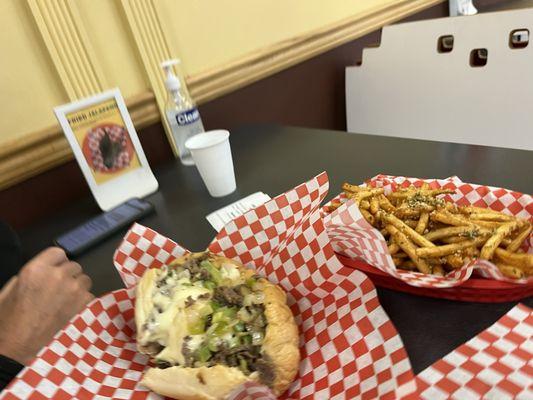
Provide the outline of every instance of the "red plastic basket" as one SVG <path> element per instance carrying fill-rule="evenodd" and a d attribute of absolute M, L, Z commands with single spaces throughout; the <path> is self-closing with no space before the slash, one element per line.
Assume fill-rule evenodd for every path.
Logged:
<path fill-rule="evenodd" d="M 346 266 L 362 271 L 369 277 L 376 286 L 427 297 L 441 298 L 460 301 L 475 302 L 495 303 L 517 301 L 527 297 L 533 296 L 533 286 L 529 285 L 522 285 L 487 279 L 472 277 L 462 284 L 462 285 L 450 288 L 441 288 L 437 289 L 411 286 L 396 278 L 360 260 L 353 260 L 347 257 L 337 254 L 338 259 Z"/>

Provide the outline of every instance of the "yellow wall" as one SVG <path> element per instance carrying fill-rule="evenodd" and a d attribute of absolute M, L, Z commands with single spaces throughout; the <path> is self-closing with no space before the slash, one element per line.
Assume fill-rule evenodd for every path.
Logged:
<path fill-rule="evenodd" d="M 59 104 L 67 101 L 67 97 L 58 78 L 57 74 L 37 29 L 34 25 L 34 20 L 25 1 L 17 0 L 0 0 L 0 141 L 11 139 L 26 133 L 50 126 L 56 122 L 51 109 L 52 105 Z"/>
<path fill-rule="evenodd" d="M 124 8 L 125 2 L 146 8 L 147 0 L 0 0 L 0 52 L 2 59 L 0 66 L 0 143 L 56 125 L 52 109 L 56 105 L 68 102 L 69 98 L 56 69 L 58 60 L 51 58 L 31 11 L 40 8 L 53 12 L 60 9 L 59 5 L 76 9 L 99 70 L 105 78 L 102 87 L 120 87 L 125 98 L 150 90 L 150 81 L 133 36 Z M 307 32 L 316 30 L 355 15 L 367 13 L 389 4 L 406 2 L 394 0 L 153 0 L 163 35 L 172 56 L 181 58 L 184 74 L 190 76 L 214 69 L 279 42 L 289 40 Z M 139 22 L 149 25 L 152 20 Z"/>
<path fill-rule="evenodd" d="M 275 43 L 296 37 L 301 34 L 321 28 L 351 16 L 373 11 L 378 7 L 399 2 L 399 0 L 225 0 L 158 0 L 156 4 L 161 22 L 168 34 L 169 44 L 174 54 L 181 57 L 184 71 L 188 76 L 208 70 Z"/>
<path fill-rule="evenodd" d="M 98 60 L 110 87 L 119 87 L 125 99 L 149 89 L 149 85 L 144 73 L 143 67 L 134 42 L 127 22 L 125 18 L 119 0 L 75 0 L 83 19 L 85 28 L 89 36 Z"/>

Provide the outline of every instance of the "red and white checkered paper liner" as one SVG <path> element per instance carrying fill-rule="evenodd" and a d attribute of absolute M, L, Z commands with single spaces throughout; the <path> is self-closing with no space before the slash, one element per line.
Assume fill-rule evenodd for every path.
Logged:
<path fill-rule="evenodd" d="M 319 212 L 319 207 L 328 189 L 328 176 L 324 173 L 315 178 L 239 217 L 225 226 L 209 246 L 209 250 L 240 261 L 282 286 L 288 292 L 288 302 L 299 326 L 301 361 L 298 376 L 284 396 L 301 399 L 395 399 L 416 396 L 416 382 L 405 350 L 396 330 L 379 303 L 375 289 L 370 281 L 363 273 L 344 266 L 337 260 Z M 141 225 L 134 225 L 115 254 L 115 263 L 127 287 L 97 299 L 56 336 L 51 344 L 40 352 L 31 365 L 22 371 L 0 398 L 4 399 L 83 398 L 109 398 L 160 399 L 138 383 L 148 364 L 148 357 L 136 352 L 133 302 L 135 284 L 147 268 L 158 267 L 186 251 L 171 240 Z M 234 399 L 273 399 L 267 388 L 256 385 L 248 385 L 232 395 Z"/>
<path fill-rule="evenodd" d="M 476 260 L 442 277 L 397 269 L 388 251 L 387 244 L 382 234 L 365 220 L 356 204 L 341 194 L 333 200 L 345 201 L 339 208 L 330 214 L 326 213 L 326 206 L 322 210 L 325 224 L 334 250 L 338 253 L 354 259 L 362 259 L 371 265 L 413 286 L 423 287 L 444 288 L 459 286 L 469 279 L 474 271 L 484 277 L 496 280 L 529 285 L 533 284 L 533 277 L 520 279 L 512 279 L 505 277 L 493 263 L 483 260 Z M 398 177 L 383 175 L 379 175 L 366 182 L 368 186 L 385 188 L 385 193 L 389 193 L 399 188 L 414 185 L 419 188 L 423 183 L 428 183 L 431 188 L 450 188 L 456 193 L 442 197 L 459 205 L 472 205 L 480 207 L 489 208 L 522 218 L 533 220 L 533 196 L 504 189 L 472 184 L 462 182 L 457 176 L 445 179 L 425 179 Z M 533 234 L 527 241 L 527 252 L 533 252 Z"/>
<path fill-rule="evenodd" d="M 439 400 L 454 399 L 459 400 L 482 399 L 508 400 L 515 399 L 533 399 L 533 310 L 520 303 L 493 325 L 446 356 L 419 374 L 417 378 L 420 398 L 428 400 Z"/>
<path fill-rule="evenodd" d="M 92 167 L 97 171 L 107 172 L 126 167 L 131 163 L 130 155 L 127 150 L 127 131 L 124 127 L 117 125 L 108 125 L 104 126 L 99 126 L 95 128 L 88 133 L 88 144 L 91 154 Z M 112 167 L 108 168 L 104 163 L 103 156 L 100 147 L 101 142 L 106 133 L 108 134 L 111 141 L 121 144 L 122 150 L 115 159 Z"/>

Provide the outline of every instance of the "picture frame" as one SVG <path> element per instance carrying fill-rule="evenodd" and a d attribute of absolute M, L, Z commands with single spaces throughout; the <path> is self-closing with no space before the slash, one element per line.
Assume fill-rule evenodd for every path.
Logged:
<path fill-rule="evenodd" d="M 134 197 L 142 198 L 158 190 L 158 184 L 145 155 L 123 98 L 118 87 L 90 97 L 59 106 L 54 108 L 54 112 L 71 147 L 78 164 L 98 205 L 102 210 L 106 211 Z"/>

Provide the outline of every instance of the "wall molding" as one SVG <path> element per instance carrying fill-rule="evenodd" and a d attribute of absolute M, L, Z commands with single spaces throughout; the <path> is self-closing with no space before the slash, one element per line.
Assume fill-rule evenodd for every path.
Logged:
<path fill-rule="evenodd" d="M 301 62 L 365 35 L 386 25 L 400 20 L 443 2 L 445 0 L 401 0 L 387 6 L 382 6 L 368 12 L 353 16 L 324 27 L 272 45 L 249 54 L 237 60 L 204 72 L 187 77 L 186 81 L 192 96 L 198 103 L 203 103 L 252 83 Z"/>
<path fill-rule="evenodd" d="M 322 53 L 346 43 L 389 24 L 442 2 L 444 0 L 403 0 L 368 13 L 355 16 L 331 25 L 270 46 L 212 70 L 186 77 L 186 83 L 193 98 L 201 104 L 240 88 Z M 73 159 L 71 150 L 59 126 L 55 125 L 2 143 L 0 150 L 0 190 L 8 187 Z M 159 60 L 170 57 L 170 53 L 162 35 L 156 44 L 152 41 L 161 34 L 154 25 L 154 20 L 142 22 L 138 19 L 145 7 L 153 6 L 152 1 L 146 2 L 138 0 L 121 0 L 125 11 L 133 22 L 134 37 L 146 35 L 144 39 L 136 37 L 140 52 L 146 52 L 143 60 L 152 87 L 160 93 L 164 93 L 162 75 L 159 70 Z M 163 95 L 157 96 L 152 91 L 147 91 L 126 100 L 127 106 L 137 129 L 159 121 L 162 107 Z M 61 77 L 67 91 L 80 98 L 102 90 L 104 83 L 90 50 L 86 55 L 92 60 L 93 72 L 83 72 L 93 74 L 100 83 L 97 89 L 80 96 L 72 83 L 72 89 L 66 87 L 77 78 L 67 74 Z M 44 0 L 27 0 L 43 35 L 47 35 L 48 23 L 37 20 L 47 18 L 41 7 L 49 8 Z M 59 53 L 54 55 L 55 41 L 50 38 L 47 44 L 55 63 L 60 62 Z M 68 2 L 64 0 L 57 0 L 58 4 L 67 7 Z M 72 15 L 76 16 L 76 11 L 71 11 Z M 156 14 L 151 18 L 158 18 Z"/>
<path fill-rule="evenodd" d="M 45 45 L 58 73 L 61 82 L 68 96 L 71 101 L 89 96 L 93 93 L 101 92 L 107 85 L 105 78 L 84 28 L 83 21 L 76 7 L 74 2 L 66 0 L 27 0 L 30 9 Z"/>
<path fill-rule="evenodd" d="M 162 116 L 165 114 L 165 106 L 167 95 L 160 63 L 164 60 L 172 58 L 170 49 L 160 22 L 154 2 L 154 0 L 121 0 L 122 7 L 136 43 L 138 51 L 155 97 L 155 100 Z M 175 155 L 178 156 L 178 150 L 173 137 L 171 129 L 165 117 L 162 121 L 166 134 Z"/>

